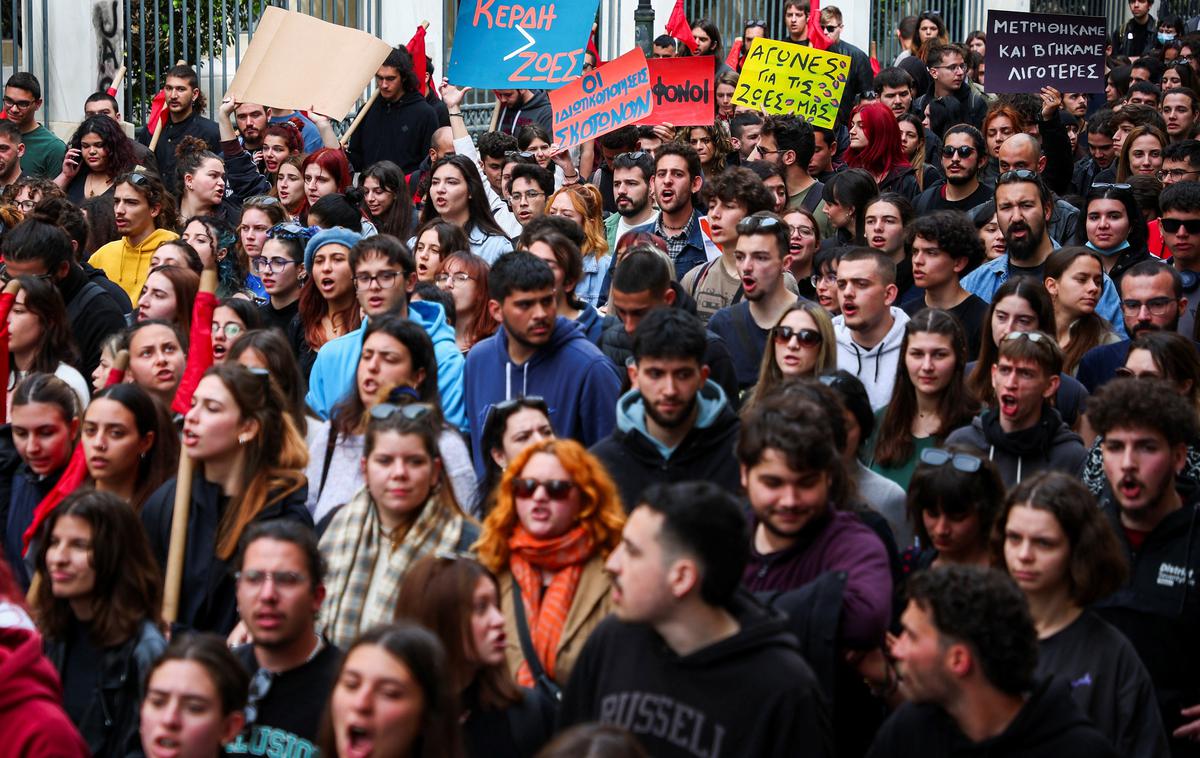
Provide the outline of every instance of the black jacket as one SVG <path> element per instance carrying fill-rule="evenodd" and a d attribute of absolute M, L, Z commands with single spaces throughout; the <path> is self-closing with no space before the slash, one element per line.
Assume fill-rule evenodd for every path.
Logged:
<path fill-rule="evenodd" d="M 867 758 L 928 758 L 937 757 L 990 758 L 1116 758 L 1117 753 L 1104 737 L 1094 728 L 1070 696 L 1067 682 L 1047 680 L 1036 686 L 1015 718 L 1000 735 L 975 743 L 960 731 L 957 724 L 941 707 L 929 703 L 917 704 L 909 702 L 900 706 L 877 733 Z"/>
<path fill-rule="evenodd" d="M 206 480 L 198 470 L 193 479 L 186 548 L 177 624 L 181 627 L 227 635 L 237 623 L 235 587 L 229 562 L 216 557 L 217 529 L 226 500 L 221 494 L 220 486 Z M 176 484 L 174 477 L 165 483 L 149 497 L 142 510 L 142 520 L 155 555 L 165 570 L 170 540 Z M 268 503 L 255 518 L 255 522 L 283 518 L 295 520 L 313 529 L 312 517 L 305 506 L 307 485 L 284 496 L 274 492 L 268 494 Z"/>
<path fill-rule="evenodd" d="M 140 708 L 145 681 L 150 669 L 167 647 L 163 636 L 150 620 L 143 620 L 136 635 L 121 645 L 103 650 L 97 667 L 98 677 L 91 705 L 81 720 L 76 725 L 94 756 L 124 756 L 138 753 L 141 748 L 139 732 Z M 46 639 L 45 655 L 62 677 L 67 654 L 66 641 Z"/>
<path fill-rule="evenodd" d="M 533 96 L 527 101 L 518 105 L 515 109 L 502 108 L 497 121 L 496 131 L 517 136 L 521 128 L 527 125 L 536 124 L 542 127 L 552 135 L 552 109 L 547 92 L 533 89 Z"/>
<path fill-rule="evenodd" d="M 1157 22 L 1153 15 L 1148 14 L 1146 25 L 1139 24 L 1132 18 L 1126 21 L 1122 28 L 1113 32 L 1111 40 L 1112 46 L 1112 56 L 1123 55 L 1135 60 L 1141 56 L 1149 54 L 1155 49 L 1157 41 Z"/>
<path fill-rule="evenodd" d="M 109 336 L 127 327 L 125 317 L 130 310 L 129 300 L 122 289 L 123 303 L 107 291 L 106 286 L 92 280 L 83 268 L 73 265 L 66 277 L 57 284 L 64 301 L 73 336 L 80 351 L 80 359 L 76 367 L 85 378 L 90 378 L 100 360 L 101 344 Z"/>
<path fill-rule="evenodd" d="M 176 180 L 176 170 L 177 162 L 175 151 L 178 144 L 184 137 L 189 136 L 200 138 L 206 142 L 210 151 L 219 155 L 221 151 L 220 131 L 216 122 L 200 115 L 198 111 L 193 110 L 192 114 L 182 121 L 177 123 L 171 121 L 169 117 L 163 126 L 159 141 L 153 153 L 158 166 L 159 173 L 168 190 L 178 196 L 179 190 Z M 149 145 L 152 135 L 146 128 L 139 130 L 137 140 L 145 145 Z"/>
<path fill-rule="evenodd" d="M 398 164 L 406 175 L 416 170 L 427 154 L 434 132 L 438 127 L 438 118 L 434 109 L 418 91 L 403 94 L 396 102 L 377 99 L 351 138 L 346 151 L 354 171 L 362 171 L 379 161 L 387 160 Z"/>
<path fill-rule="evenodd" d="M 7 457 L 6 473 L 0 474 L 0 493 L 4 493 L 5 517 L 1 525 L 4 532 L 3 549 L 13 573 L 13 577 L 24 592 L 29 589 L 32 576 L 32 563 L 23 556 L 23 536 L 27 528 L 32 524 L 37 506 L 57 483 L 66 467 L 43 477 L 38 476 L 18 457 L 14 467 L 12 459 Z M 5 426 L 5 431 L 11 434 L 11 426 Z"/>
<path fill-rule="evenodd" d="M 649 754 L 661 758 L 754 756 L 760 758 L 804 756 L 815 758 L 832 755 L 829 704 L 812 671 L 799 652 L 795 638 L 787 631 L 788 621 L 780 613 L 767 609 L 746 593 L 735 595 L 730 610 L 741 625 L 736 634 L 685 656 L 675 654 L 651 626 L 608 618 L 591 634 L 576 664 L 564 694 L 559 727 L 594 721 L 618 725 L 632 732 Z"/>
<path fill-rule="evenodd" d="M 828 48 L 828 52 L 836 53 L 849 56 L 851 61 L 845 87 L 837 116 L 837 123 L 844 125 L 848 124 L 857 98 L 861 94 L 872 90 L 874 75 L 869 57 L 865 51 L 843 40 L 839 40 Z"/>
<path fill-rule="evenodd" d="M 971 87 L 969 82 L 965 80 L 957 91 L 944 98 L 933 98 L 932 83 L 928 92 L 916 99 L 914 109 L 920 114 L 932 101 L 935 106 L 941 106 L 944 110 L 943 116 L 947 126 L 962 122 L 971 124 L 979 130 L 987 113 L 988 103 Z M 930 115 L 931 124 L 940 122 L 931 108 Z M 934 127 L 935 134 L 940 129 Z"/>
<path fill-rule="evenodd" d="M 740 474 L 734 448 L 740 426 L 738 417 L 726 402 L 710 425 L 703 428 L 693 427 L 669 457 L 664 459 L 657 446 L 640 429 L 626 427 L 625 419 L 632 413 L 630 406 L 642 400 L 640 392 L 628 392 L 619 400 L 617 411 L 617 428 L 606 438 L 596 443 L 591 450 L 605 465 L 619 488 L 623 503 L 628 511 L 638 504 L 645 489 L 656 483 L 670 483 L 702 479 L 714 483 L 735 494 L 740 491 Z M 714 384 L 705 384 L 700 393 L 711 401 L 719 394 Z"/>

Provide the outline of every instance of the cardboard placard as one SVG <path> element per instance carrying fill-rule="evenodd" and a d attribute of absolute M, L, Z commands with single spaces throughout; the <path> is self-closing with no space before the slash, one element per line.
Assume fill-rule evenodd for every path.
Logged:
<path fill-rule="evenodd" d="M 627 124 L 632 124 L 643 120 L 653 112 L 653 101 L 646 58 L 641 49 L 636 47 L 629 52 L 609 62 L 565 86 L 551 92 L 549 96 L 553 114 L 554 145 L 565 149 L 607 133 Z"/>
<path fill-rule="evenodd" d="M 271 6 L 265 9 L 227 93 L 237 102 L 248 102 L 272 107 L 314 111 L 339 121 L 347 116 L 391 50 L 387 43 L 368 33 L 323 21 L 308 15 Z M 298 53 L 298 51 L 319 51 L 320 55 Z"/>
<path fill-rule="evenodd" d="M 772 114 L 794 114 L 802 116 L 813 125 L 828 128 L 834 127 L 850 68 L 851 57 L 787 42 L 755 37 L 747 54 L 735 91 L 733 102 Z"/>
<path fill-rule="evenodd" d="M 709 125 L 713 123 L 715 116 L 715 62 L 713 56 L 685 57 L 652 59 L 648 61 L 649 78 L 653 97 L 653 115 L 642 123 L 668 123 L 674 126 Z"/>
<path fill-rule="evenodd" d="M 455 85 L 495 89 L 552 89 L 576 78 L 582 73 L 583 59 L 599 0 L 571 0 L 567 2 L 539 2 L 520 4 L 512 0 L 461 0 L 456 24 L 451 58 L 447 68 L 447 76 Z"/>
<path fill-rule="evenodd" d="M 987 22 L 986 79 L 988 93 L 1036 93 L 1044 86 L 1051 86 L 1063 92 L 1089 93 L 1105 91 L 1105 71 L 1106 21 L 1104 17 L 1096 17 L 989 10 Z"/>

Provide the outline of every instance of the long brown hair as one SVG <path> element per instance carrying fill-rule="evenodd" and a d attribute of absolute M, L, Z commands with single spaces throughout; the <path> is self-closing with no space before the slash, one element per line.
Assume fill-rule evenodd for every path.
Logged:
<path fill-rule="evenodd" d="M 827 312 L 816 303 L 808 300 L 800 300 L 785 311 L 775 323 L 776 328 L 793 312 L 802 311 L 808 314 L 813 320 L 822 339 L 822 343 L 818 350 L 812 376 L 818 376 L 837 368 L 837 345 L 832 322 Z M 776 361 L 776 347 L 773 336 L 768 334 L 767 344 L 760 363 L 759 380 L 742 408 L 748 409 L 771 393 L 773 389 L 785 381 Z"/>
<path fill-rule="evenodd" d="M 133 416 L 138 436 L 143 438 L 150 433 L 154 434 L 153 444 L 137 464 L 136 483 L 129 505 L 138 514 L 150 495 L 175 474 L 180 450 L 180 442 L 169 411 L 163 404 L 157 401 L 144 389 L 136 384 L 125 382 L 106 387 L 92 397 L 92 401 L 104 398 L 119 403 Z M 85 426 L 87 413 L 86 408 L 83 414 Z"/>
<path fill-rule="evenodd" d="M 1010 295 L 1015 295 L 1026 301 L 1037 316 L 1039 322 L 1033 329 L 1056 335 L 1056 321 L 1051 300 L 1043 285 L 1033 279 L 1019 277 L 1005 282 L 995 293 L 982 325 L 979 351 L 973 371 L 967 379 L 968 390 L 978 400 L 986 406 L 994 403 L 994 392 L 991 379 L 991 369 L 998 361 L 999 351 L 992 331 L 992 318 L 997 305 Z"/>
<path fill-rule="evenodd" d="M 148 274 L 159 273 L 163 274 L 171 284 L 176 300 L 176 309 L 172 322 L 176 324 L 182 333 L 190 333 L 194 302 L 199 289 L 200 281 L 199 275 L 189 269 L 171 265 L 161 265 L 151 270 Z"/>
<path fill-rule="evenodd" d="M 970 393 L 963 379 L 967 360 L 966 336 L 962 325 L 952 314 L 940 309 L 926 308 L 919 312 L 906 324 L 901 346 L 894 391 L 881 424 L 874 455 L 875 462 L 884 466 L 896 466 L 906 461 L 913 455 L 915 448 L 911 425 L 917 414 L 916 390 L 908 371 L 905 358 L 912 334 L 930 333 L 948 337 L 955 357 L 954 373 L 938 400 L 939 427 L 934 434 L 935 440 L 940 441 L 953 430 L 970 422 L 978 408 L 978 403 Z"/>
<path fill-rule="evenodd" d="M 475 668 L 475 664 L 468 660 L 470 647 L 474 644 L 471 623 L 474 606 L 474 593 L 481 579 L 490 582 L 499 597 L 499 589 L 495 576 L 479 563 L 467 556 L 426 556 L 412 565 L 406 574 L 398 596 L 396 608 L 396 621 L 408 620 L 419 624 L 438 636 L 446 650 L 449 681 L 456 687 L 478 683 L 479 704 L 486 710 L 501 710 L 521 702 L 523 697 L 505 661 L 493 666 Z"/>
<path fill-rule="evenodd" d="M 1093 311 L 1089 314 L 1082 314 L 1070 327 L 1070 341 L 1064 352 L 1063 372 L 1071 373 L 1087 351 L 1101 344 L 1109 329 L 1105 321 Z M 1096 261 L 1103 275 L 1104 265 L 1100 254 L 1086 247 L 1073 246 L 1061 248 L 1053 252 L 1047 259 L 1044 266 L 1044 277 L 1048 279 L 1061 280 L 1078 258 L 1089 257 Z"/>
<path fill-rule="evenodd" d="M 242 447 L 244 457 L 240 487 L 225 510 L 218 525 L 216 555 L 226 561 L 233 556 L 244 529 L 268 506 L 285 498 L 307 484 L 304 472 L 309 458 L 307 446 L 291 418 L 287 403 L 278 385 L 265 373 L 255 373 L 239 364 L 226 362 L 209 368 L 204 375 L 217 377 L 234 398 L 242 420 L 253 418 L 258 421 L 259 432 Z"/>
<path fill-rule="evenodd" d="M 41 343 L 35 354 L 29 371 L 52 374 L 57 370 L 60 363 L 74 364 L 79 356 L 64 302 L 57 286 L 33 276 L 17 277 L 24 293 L 23 307 L 37 317 L 42 327 Z M 15 362 L 10 364 L 15 372 Z"/>
<path fill-rule="evenodd" d="M 39 579 L 34 599 L 34 610 L 40 628 L 48 638 L 61 641 L 67 637 L 74 615 L 69 602 L 53 596 L 46 560 L 54 527 L 63 517 L 70 516 L 87 521 L 92 531 L 89 563 L 96 574 L 89 600 L 93 615 L 88 624 L 90 639 L 99 648 L 111 648 L 122 644 L 136 635 L 143 620 L 159 623 L 162 577 L 140 520 L 134 511 L 116 495 L 89 490 L 77 490 L 49 514 L 38 531 L 35 565 Z"/>
<path fill-rule="evenodd" d="M 315 352 L 332 338 L 327 334 L 322 322 L 327 315 L 331 319 L 335 315 L 330 309 L 330 304 L 319 289 L 316 276 L 309 271 L 300 290 L 298 305 L 298 314 L 303 328 L 305 340 L 311 349 Z M 356 293 L 352 293 L 349 306 L 339 313 L 343 316 L 343 321 L 348 331 L 357 327 L 363 317 Z M 330 244 L 341 244 L 331 239 L 324 247 Z M 350 252 L 347 252 L 347 266 L 349 267 Z"/>

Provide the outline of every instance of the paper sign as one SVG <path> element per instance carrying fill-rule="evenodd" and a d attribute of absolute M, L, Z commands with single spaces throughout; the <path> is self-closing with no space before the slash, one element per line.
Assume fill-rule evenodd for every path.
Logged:
<path fill-rule="evenodd" d="M 265 9 L 227 93 L 237 102 L 247 102 L 285 109 L 311 110 L 339 121 L 346 117 L 391 50 L 387 43 L 368 33 L 319 20 L 311 16 L 271 6 Z M 307 49 L 320 54 L 296 54 Z"/>
<path fill-rule="evenodd" d="M 549 94 L 553 115 L 554 142 L 556 147 L 565 149 L 607 133 L 627 124 L 632 124 L 644 119 L 652 113 L 653 103 L 646 58 L 640 48 L 636 48 Z"/>
<path fill-rule="evenodd" d="M 643 122 L 652 124 L 668 123 L 674 126 L 711 125 L 715 117 L 715 62 L 713 56 L 683 57 L 653 59 L 648 61 L 649 78 L 653 100 L 653 116 Z"/>
<path fill-rule="evenodd" d="M 594 21 L 599 0 L 565 0 L 519 4 L 513 0 L 461 0 L 447 76 L 455 85 L 497 89 L 552 89 L 574 79 L 582 73 L 583 57 Z"/>
<path fill-rule="evenodd" d="M 848 56 L 786 42 L 755 38 L 748 52 L 736 86 L 733 102 L 772 114 L 794 114 L 802 116 L 813 125 L 828 128 L 834 127 L 845 88 L 851 60 Z"/>
<path fill-rule="evenodd" d="M 988 93 L 1036 93 L 1044 86 L 1051 86 L 1063 92 L 1089 93 L 1105 91 L 1105 73 L 1106 19 L 1101 17 L 1030 13 L 989 10 L 987 23 L 986 80 Z"/>

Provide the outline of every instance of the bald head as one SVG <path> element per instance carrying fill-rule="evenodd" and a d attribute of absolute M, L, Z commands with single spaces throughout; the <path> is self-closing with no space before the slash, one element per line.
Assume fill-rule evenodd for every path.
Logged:
<path fill-rule="evenodd" d="M 455 154 L 453 133 L 451 127 L 440 127 L 433 133 L 430 150 L 431 152 L 431 160 L 435 161 L 447 155 L 451 155 Z"/>
<path fill-rule="evenodd" d="M 1023 169 L 1034 171 L 1039 174 L 1043 172 L 1045 165 L 1045 159 L 1042 153 L 1040 144 L 1035 137 L 1025 133 L 1019 133 L 1010 137 L 1002 143 L 998 155 L 1000 172 L 1004 172 Z"/>

